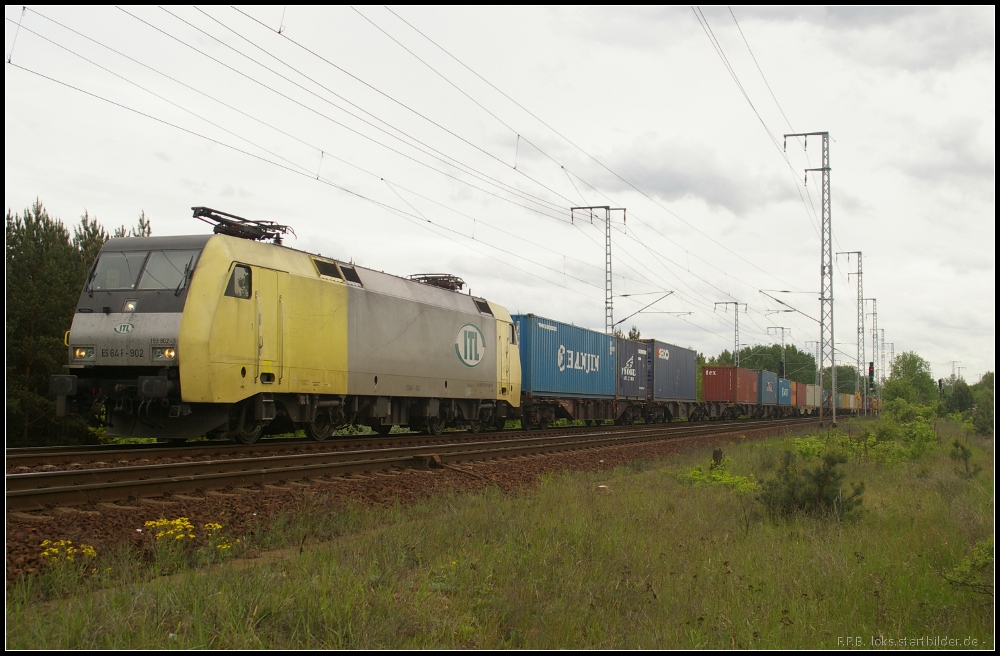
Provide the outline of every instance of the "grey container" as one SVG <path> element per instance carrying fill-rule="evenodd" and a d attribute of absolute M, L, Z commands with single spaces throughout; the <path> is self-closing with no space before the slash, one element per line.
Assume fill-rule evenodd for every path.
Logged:
<path fill-rule="evenodd" d="M 647 366 L 649 346 L 643 342 L 617 338 L 617 398 L 629 400 L 647 400 L 647 379 L 648 375 Z"/>
<path fill-rule="evenodd" d="M 697 400 L 697 355 L 695 351 L 655 340 L 643 340 L 649 347 L 647 374 L 648 399 L 655 402 L 666 401 L 689 401 L 693 402 Z"/>
<path fill-rule="evenodd" d="M 760 369 L 758 379 L 758 403 L 761 405 L 778 405 L 778 376 L 774 373 Z"/>
<path fill-rule="evenodd" d="M 522 378 L 522 393 L 537 397 L 580 398 L 614 398 L 616 389 L 616 337 L 529 314 L 512 316 L 518 331 Z"/>
<path fill-rule="evenodd" d="M 792 405 L 791 392 L 791 385 L 789 380 L 788 380 L 782 378 L 778 380 L 778 405 L 783 406 L 788 406 Z"/>

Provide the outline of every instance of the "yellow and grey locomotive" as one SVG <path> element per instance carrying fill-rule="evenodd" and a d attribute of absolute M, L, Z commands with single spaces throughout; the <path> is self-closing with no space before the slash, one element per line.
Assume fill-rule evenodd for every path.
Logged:
<path fill-rule="evenodd" d="M 384 434 L 395 424 L 437 433 L 447 426 L 501 426 L 520 404 L 521 372 L 514 325 L 506 308 L 461 292 L 462 281 L 451 276 L 428 275 L 406 279 L 282 246 L 280 237 L 288 228 L 268 222 L 254 222 L 199 206 L 194 215 L 215 224 L 214 235 L 110 239 L 104 246 L 83 290 L 67 341 L 70 361 L 67 374 L 52 377 L 51 386 L 59 412 L 94 411 L 104 416 L 109 434 L 169 438 L 187 438 L 222 432 L 238 442 L 253 443 L 276 418 L 302 427 L 315 439 L 326 439 L 339 425 L 365 424 Z"/>

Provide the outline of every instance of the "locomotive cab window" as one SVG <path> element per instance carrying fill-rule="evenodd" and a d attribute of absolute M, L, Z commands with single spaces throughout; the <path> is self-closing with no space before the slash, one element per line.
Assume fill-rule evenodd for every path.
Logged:
<path fill-rule="evenodd" d="M 228 296 L 243 299 L 247 299 L 251 298 L 252 282 L 251 270 L 249 266 L 241 265 L 236 265 L 234 269 L 224 296 Z"/>
<path fill-rule="evenodd" d="M 150 255 L 138 284 L 138 289 L 149 290 L 159 289 L 164 290 L 181 290 L 190 279 L 199 251 L 187 250 L 168 250 L 166 251 L 153 251 Z"/>
<path fill-rule="evenodd" d="M 133 252 L 108 252 L 102 253 L 94 269 L 90 282 L 89 291 L 130 290 L 135 289 L 143 265 L 149 251 L 135 251 Z"/>

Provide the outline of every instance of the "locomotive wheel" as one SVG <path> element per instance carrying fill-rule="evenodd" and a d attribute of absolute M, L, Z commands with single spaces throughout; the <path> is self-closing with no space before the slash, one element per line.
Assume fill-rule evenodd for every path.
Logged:
<path fill-rule="evenodd" d="M 494 421 L 493 427 L 498 431 L 503 431 L 506 427 L 506 417 L 497 417 Z"/>
<path fill-rule="evenodd" d="M 233 429 L 229 431 L 229 436 L 231 440 L 239 444 L 249 445 L 255 443 L 260 437 L 265 423 L 255 421 L 252 417 L 252 410 L 250 404 L 243 404 L 240 408 L 236 425 Z"/>
<path fill-rule="evenodd" d="M 445 422 L 443 418 L 438 417 L 436 418 L 428 418 L 427 423 L 427 432 L 433 435 L 440 435 L 443 433 L 445 426 Z"/>
<path fill-rule="evenodd" d="M 393 425 L 376 424 L 372 427 L 375 432 L 381 436 L 387 435 L 392 431 Z"/>
<path fill-rule="evenodd" d="M 477 419 L 470 421 L 468 430 L 472 433 L 479 433 L 483 430 L 484 426 L 484 421 Z"/>
<path fill-rule="evenodd" d="M 316 415 L 315 421 L 305 425 L 305 432 L 310 438 L 316 441 L 324 441 L 332 435 L 334 428 L 328 413 L 323 412 Z"/>

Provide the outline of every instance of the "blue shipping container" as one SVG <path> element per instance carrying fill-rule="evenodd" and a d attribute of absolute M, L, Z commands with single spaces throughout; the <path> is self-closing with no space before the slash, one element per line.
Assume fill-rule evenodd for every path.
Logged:
<path fill-rule="evenodd" d="M 697 400 L 697 355 L 695 351 L 655 340 L 643 340 L 649 346 L 647 380 L 648 398 L 652 401 L 689 401 L 693 402 Z"/>
<path fill-rule="evenodd" d="M 616 390 L 616 337 L 529 314 L 512 316 L 518 331 L 522 378 L 522 392 L 538 397 L 585 398 L 614 398 Z"/>
<path fill-rule="evenodd" d="M 778 377 L 775 373 L 763 370 L 759 370 L 758 374 L 758 404 L 763 405 L 778 405 Z"/>
<path fill-rule="evenodd" d="M 778 405 L 783 406 L 790 406 L 792 401 L 791 396 L 791 385 L 789 380 L 781 378 L 782 379 L 778 379 L 778 388 L 779 394 L 778 401 Z"/>
<path fill-rule="evenodd" d="M 618 338 L 617 343 L 617 398 L 632 400 L 647 400 L 647 364 L 649 347 L 644 342 Z"/>

